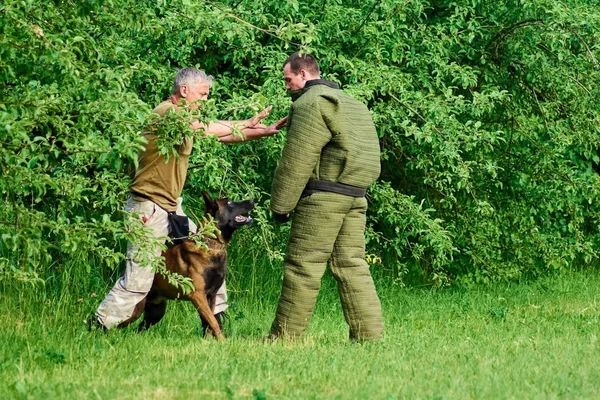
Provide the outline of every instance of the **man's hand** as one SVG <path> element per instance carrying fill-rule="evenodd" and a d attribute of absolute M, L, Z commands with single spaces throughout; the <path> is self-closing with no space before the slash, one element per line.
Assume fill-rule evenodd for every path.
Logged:
<path fill-rule="evenodd" d="M 279 120 L 271 125 L 270 126 L 266 126 L 262 124 L 258 124 L 251 128 L 245 128 L 241 131 L 245 134 L 245 140 L 252 140 L 260 138 L 274 135 L 278 133 L 280 129 L 286 125 L 287 117 L 284 117 Z"/>
<path fill-rule="evenodd" d="M 288 117 L 287 116 L 282 118 L 270 126 L 278 130 L 279 130 L 286 126 Z"/>
<path fill-rule="evenodd" d="M 281 128 L 285 127 L 287 121 L 287 117 L 284 117 L 269 126 L 265 128 L 264 136 L 271 136 L 277 133 L 278 133 Z"/>
<path fill-rule="evenodd" d="M 289 213 L 285 214 L 280 214 L 273 212 L 273 216 L 274 220 L 278 223 L 285 223 L 290 220 L 290 215 Z"/>
<path fill-rule="evenodd" d="M 261 120 L 265 118 L 269 115 L 271 110 L 272 110 L 273 106 L 268 106 L 254 117 L 255 118 L 250 118 L 247 122 L 247 126 L 251 128 L 254 127 L 259 124 Z"/>

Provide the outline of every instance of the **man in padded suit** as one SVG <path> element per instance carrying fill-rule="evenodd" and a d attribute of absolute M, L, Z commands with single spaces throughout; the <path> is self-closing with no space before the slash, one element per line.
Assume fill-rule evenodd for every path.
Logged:
<path fill-rule="evenodd" d="M 287 90 L 291 91 L 293 102 L 287 120 L 287 140 L 275 173 L 272 189 L 271 209 L 279 222 L 287 221 L 293 211 L 290 237 L 284 265 L 284 280 L 276 315 L 271 328 L 271 338 L 284 337 L 295 338 L 303 335 L 309 323 L 320 287 L 320 282 L 328 262 L 336 280 L 345 318 L 350 330 L 350 339 L 358 341 L 378 340 L 382 337 L 383 327 L 380 303 L 368 266 L 364 258 L 367 202 L 365 198 L 366 188 L 373 184 L 380 174 L 380 151 L 378 138 L 369 110 L 365 105 L 346 94 L 333 82 L 321 79 L 319 65 L 311 55 L 294 53 L 284 62 L 283 69 Z"/>

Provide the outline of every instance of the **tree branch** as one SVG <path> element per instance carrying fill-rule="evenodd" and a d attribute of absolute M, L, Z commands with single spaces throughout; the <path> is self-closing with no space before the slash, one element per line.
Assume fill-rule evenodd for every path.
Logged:
<path fill-rule="evenodd" d="M 369 12 L 365 18 L 359 26 L 352 34 L 352 36 L 356 35 L 364 26 L 374 11 L 380 4 L 381 0 L 379 0 L 374 4 Z"/>
<path fill-rule="evenodd" d="M 494 56 L 497 57 L 497 52 L 499 45 L 504 39 L 506 37 L 513 32 L 518 29 L 524 27 L 528 25 L 537 24 L 541 24 L 543 25 L 541 20 L 537 19 L 528 19 L 521 21 L 510 26 L 504 28 L 493 37 L 487 47 L 488 49 L 494 45 Z"/>
<path fill-rule="evenodd" d="M 207 0 L 201 0 L 206 4 L 212 7 L 217 9 L 226 15 L 236 20 L 241 23 L 275 38 L 298 47 L 303 47 L 302 44 L 297 43 L 286 40 L 278 36 L 272 31 L 259 27 L 239 17 L 232 13 L 225 10 L 219 6 Z"/>
<path fill-rule="evenodd" d="M 591 59 L 594 66 L 594 67 L 598 68 L 600 66 L 599 65 L 594 55 L 585 41 L 578 32 L 571 30 L 572 33 L 577 36 L 577 37 L 584 45 L 587 51 L 587 52 Z"/>

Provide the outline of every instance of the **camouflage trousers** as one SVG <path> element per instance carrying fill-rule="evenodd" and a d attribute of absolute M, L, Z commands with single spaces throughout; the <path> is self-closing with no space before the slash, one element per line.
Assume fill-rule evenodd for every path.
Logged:
<path fill-rule="evenodd" d="M 141 265 L 134 255 L 138 249 L 137 245 L 129 242 L 126 257 L 126 265 L 124 273 L 117 281 L 101 303 L 98 308 L 95 315 L 99 323 L 109 329 L 130 318 L 136 305 L 145 298 L 153 283 L 154 273 L 151 267 Z M 139 201 L 130 196 L 125 207 L 125 211 L 136 213 L 138 217 L 145 221 L 144 225 L 152 231 L 152 240 L 169 235 L 168 212 L 149 200 Z M 225 282 L 223 283 L 216 296 L 215 314 L 226 310 L 228 306 Z M 161 252 L 160 242 L 153 248 L 154 256 L 160 256 Z M 181 207 L 182 199 L 178 198 L 177 215 L 185 215 Z M 198 228 L 190 219 L 190 231 L 195 234 Z"/>
<path fill-rule="evenodd" d="M 364 258 L 365 246 L 364 234 L 366 222 L 367 201 L 364 197 L 356 198 L 330 192 L 317 192 L 300 200 L 294 213 L 288 247 L 284 264 L 284 281 L 275 319 L 271 328 L 271 337 L 298 337 L 303 335 L 308 326 L 320 288 L 321 280 L 328 262 L 336 281 L 345 319 L 349 327 L 350 339 L 360 341 L 381 339 L 383 332 L 383 326 L 380 302 L 367 263 Z"/>

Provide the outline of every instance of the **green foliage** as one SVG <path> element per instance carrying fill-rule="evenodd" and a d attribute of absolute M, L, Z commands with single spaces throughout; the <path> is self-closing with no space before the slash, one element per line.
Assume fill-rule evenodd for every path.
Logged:
<path fill-rule="evenodd" d="M 126 199 L 129 173 L 144 139 L 139 135 L 154 106 L 167 97 L 177 68 L 196 65 L 216 77 L 211 98 L 200 110 L 201 119 L 245 119 L 272 103 L 274 119 L 285 115 L 290 102 L 283 90 L 281 64 L 292 50 L 310 51 L 320 59 L 325 78 L 334 80 L 371 108 L 381 138 L 383 171 L 381 180 L 369 190 L 368 251 L 398 283 L 410 274 L 442 286 L 454 281 L 481 282 L 542 274 L 548 271 L 597 262 L 600 190 L 592 165 L 598 161 L 600 114 L 600 12 L 593 1 L 509 0 L 498 2 L 437 0 L 357 2 L 352 0 L 271 2 L 267 1 L 136 1 L 109 0 L 94 2 L 11 0 L 0 6 L 0 150 L 0 235 L 0 277 L 35 280 L 42 272 L 85 254 L 89 271 L 118 265 L 131 226 L 118 211 Z M 247 244 L 266 248 L 268 256 L 281 258 L 286 232 L 270 225 L 267 209 L 272 175 L 285 139 L 284 134 L 254 142 L 229 146 L 196 134 L 185 193 L 190 210 L 199 210 L 200 188 L 237 198 L 252 197 L 257 201 L 257 226 Z M 186 122 L 166 120 L 164 151 L 179 140 Z"/>
<path fill-rule="evenodd" d="M 494 284 L 484 288 L 459 289 L 403 288 L 392 286 L 380 291 L 386 331 L 382 342 L 358 344 L 348 342 L 348 330 L 337 296 L 336 283 L 331 275 L 325 277 L 306 338 L 295 342 L 265 341 L 276 307 L 274 292 L 266 290 L 262 278 L 256 288 L 257 296 L 233 292 L 234 303 L 225 322 L 226 341 L 202 338 L 198 314 L 190 302 L 170 302 L 165 317 L 147 332 L 137 333 L 134 326 L 123 330 L 88 332 L 82 320 L 97 303 L 97 297 L 91 297 L 91 278 L 74 267 L 75 279 L 68 282 L 69 289 L 50 293 L 15 283 L 9 288 L 0 286 L 0 380 L 3 384 L 3 399 L 86 399 L 92 397 L 115 399 L 186 399 L 190 398 L 231 399 L 267 398 L 272 399 L 431 399 L 562 398 L 593 399 L 599 397 L 598 330 L 600 326 L 598 295 L 600 276 L 594 271 L 557 274 L 526 284 Z M 268 265 L 257 265 L 255 269 L 269 279 Z M 233 263 L 232 272 L 238 271 L 239 265 Z"/>

